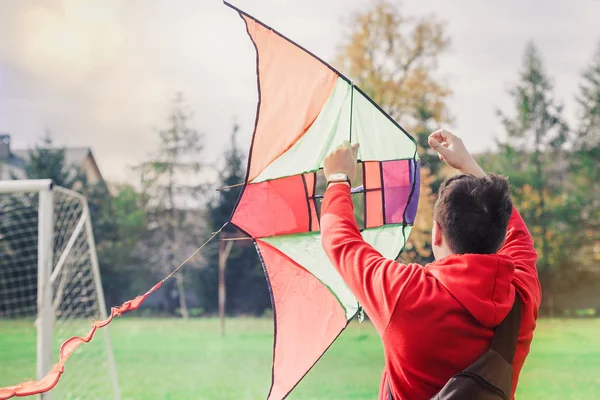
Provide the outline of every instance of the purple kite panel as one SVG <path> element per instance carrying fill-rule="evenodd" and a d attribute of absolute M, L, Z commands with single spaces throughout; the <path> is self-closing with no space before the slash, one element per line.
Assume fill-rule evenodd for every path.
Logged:
<path fill-rule="evenodd" d="M 420 190 L 420 162 L 418 161 L 410 160 L 410 175 L 411 183 L 416 177 L 416 182 L 414 188 L 414 192 L 413 192 L 406 210 L 405 217 L 405 222 L 409 224 L 413 224 L 416 216 L 418 205 Z M 416 175 L 415 172 L 415 167 L 416 169 Z"/>
<path fill-rule="evenodd" d="M 396 161 L 387 161 L 382 163 L 382 169 L 384 193 L 384 205 L 385 223 L 388 224 L 402 223 L 404 211 L 408 201 L 409 194 L 411 190 L 409 160 L 398 160 Z"/>
<path fill-rule="evenodd" d="M 413 224 L 416 215 L 419 193 L 419 163 L 412 160 L 398 160 L 396 161 L 386 161 L 382 163 L 384 194 L 384 204 L 385 224 L 391 224 L 402 223 Z M 413 182 L 416 177 L 416 182 L 413 194 L 411 195 L 411 191 L 413 191 Z"/>

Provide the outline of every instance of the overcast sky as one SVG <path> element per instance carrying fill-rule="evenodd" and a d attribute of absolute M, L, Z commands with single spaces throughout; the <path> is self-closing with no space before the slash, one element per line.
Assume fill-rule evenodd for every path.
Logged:
<path fill-rule="evenodd" d="M 193 126 L 205 134 L 207 162 L 214 162 L 227 145 L 233 117 L 241 124 L 240 143 L 247 150 L 254 121 L 256 102 L 255 55 L 242 21 L 235 12 L 216 0 L 0 0 L 0 132 L 11 133 L 14 147 L 21 148 L 32 145 L 42 136 L 45 128 L 51 129 L 58 145 L 91 146 L 105 178 L 116 182 L 132 178 L 129 167 L 156 149 L 157 138 L 153 128 L 164 126 L 169 99 L 178 91 L 183 91 L 194 114 Z M 505 90 L 516 81 L 525 43 L 533 39 L 540 49 L 559 96 L 564 102 L 572 122 L 575 117 L 574 97 L 582 68 L 589 63 L 600 40 L 600 0 L 511 0 L 501 1 L 461 0 L 406 0 L 400 4 L 407 15 L 435 15 L 446 22 L 452 41 L 451 51 L 441 59 L 440 74 L 454 92 L 449 105 L 455 119 L 450 128 L 463 137 L 472 150 L 491 148 L 494 137 L 503 134 L 495 113 L 496 108 L 510 109 L 511 104 Z M 331 60 L 348 27 L 344 25 L 351 10 L 365 7 L 367 0 L 238 0 L 232 2 L 327 60 Z"/>

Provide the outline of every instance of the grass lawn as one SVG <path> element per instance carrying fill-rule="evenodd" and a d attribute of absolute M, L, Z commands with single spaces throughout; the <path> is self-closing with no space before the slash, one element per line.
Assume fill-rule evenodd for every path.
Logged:
<path fill-rule="evenodd" d="M 227 321 L 227 336 L 221 337 L 218 332 L 218 321 L 214 319 L 197 319 L 186 322 L 179 320 L 141 319 L 126 316 L 111 323 L 111 335 L 123 400 L 144 399 L 212 399 L 265 399 L 270 381 L 272 349 L 272 321 L 267 319 L 233 319 Z M 532 400 L 597 398 L 600 388 L 600 319 L 540 320 L 530 355 L 523 371 L 517 398 Z M 354 399 L 376 399 L 383 359 L 381 345 L 372 325 L 353 323 L 288 398 L 297 400 Z M 35 339 L 31 323 L 0 321 L 0 387 L 15 383 L 34 375 Z M 82 346 L 82 351 L 72 357 L 65 367 L 64 385 L 73 385 L 68 379 L 81 383 L 87 370 L 99 366 L 93 357 L 101 351 L 102 336 L 98 335 L 91 344 Z M 90 395 L 78 396 L 63 395 L 59 398 L 91 399 Z M 104 385 L 96 382 L 89 385 Z"/>

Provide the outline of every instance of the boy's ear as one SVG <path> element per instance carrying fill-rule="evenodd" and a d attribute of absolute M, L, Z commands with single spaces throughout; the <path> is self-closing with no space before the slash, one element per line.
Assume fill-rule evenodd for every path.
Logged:
<path fill-rule="evenodd" d="M 433 244 L 439 247 L 442 246 L 443 238 L 442 234 L 442 230 L 438 222 L 434 220 L 433 223 L 434 236 L 433 239 L 434 243 Z"/>

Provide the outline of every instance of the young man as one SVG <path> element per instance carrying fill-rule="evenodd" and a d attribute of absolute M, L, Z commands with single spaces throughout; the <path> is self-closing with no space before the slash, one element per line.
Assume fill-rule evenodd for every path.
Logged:
<path fill-rule="evenodd" d="M 466 368 L 489 348 L 495 327 L 504 319 L 513 306 L 515 294 L 522 300 L 522 318 L 513 370 L 512 397 L 516 390 L 519 374 L 529 351 L 538 314 L 541 292 L 536 266 L 537 255 L 529 232 L 517 210 L 513 208 L 506 179 L 496 175 L 488 175 L 478 166 L 459 138 L 442 129 L 429 136 L 429 144 L 447 164 L 463 173 L 445 181 L 440 188 L 434 210 L 432 246 L 436 261 L 424 266 L 413 264 L 404 265 L 384 258 L 363 240 L 355 221 L 348 182 L 331 181 L 325 194 L 321 215 L 322 244 L 328 256 L 364 309 L 382 338 L 385 354 L 385 367 L 381 382 L 379 399 L 387 399 L 389 388 L 395 400 L 414 400 L 429 399 L 441 389 L 451 376 Z M 356 156 L 358 147 L 345 143 L 330 154 L 324 162 L 325 177 L 346 175 L 352 180 L 356 172 Z"/>

